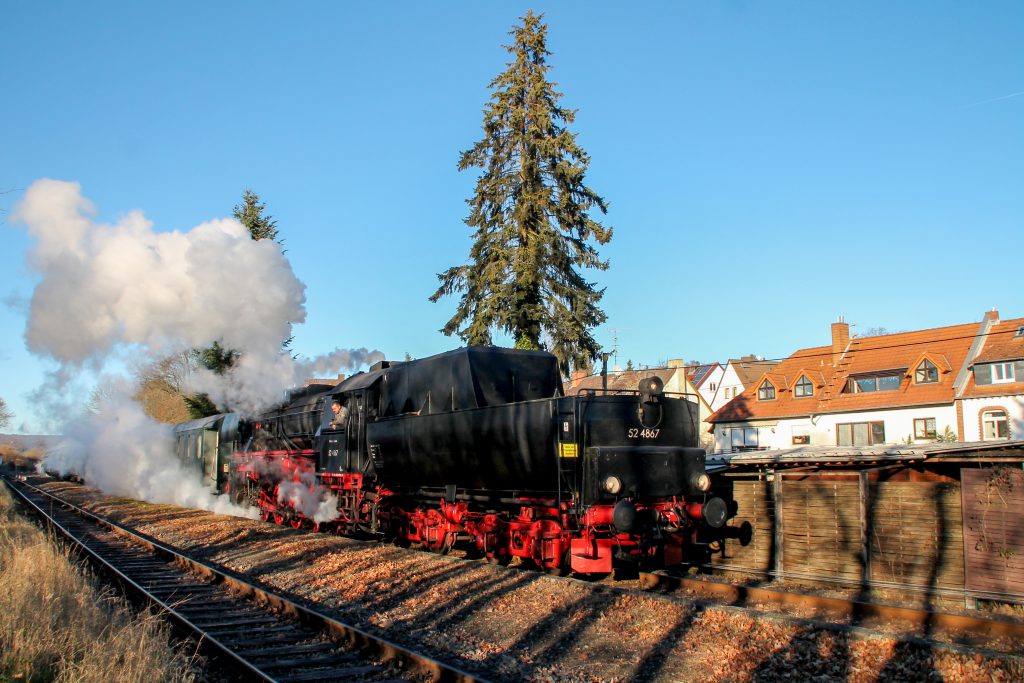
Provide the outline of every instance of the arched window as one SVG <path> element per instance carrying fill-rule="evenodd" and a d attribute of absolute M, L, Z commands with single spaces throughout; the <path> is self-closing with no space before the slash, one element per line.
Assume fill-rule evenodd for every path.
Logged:
<path fill-rule="evenodd" d="M 808 397 L 813 396 L 813 385 L 806 375 L 802 375 L 794 387 L 794 397 Z"/>
<path fill-rule="evenodd" d="M 924 359 L 915 371 L 915 380 L 916 384 L 933 383 L 938 383 L 938 371 L 936 366 L 927 359 Z"/>
<path fill-rule="evenodd" d="M 1007 414 L 1004 410 L 986 410 L 981 414 L 982 436 L 983 440 L 988 440 L 1005 438 L 1009 438 L 1009 426 Z"/>
<path fill-rule="evenodd" d="M 758 396 L 759 400 L 770 400 L 775 399 L 776 394 L 774 385 L 768 380 L 764 380 L 758 390 Z"/>

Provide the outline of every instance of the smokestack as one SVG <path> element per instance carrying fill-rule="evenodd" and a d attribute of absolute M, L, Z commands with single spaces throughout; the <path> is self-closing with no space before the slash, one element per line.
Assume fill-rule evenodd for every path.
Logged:
<path fill-rule="evenodd" d="M 838 321 L 831 325 L 832 341 L 832 361 L 833 365 L 837 364 L 839 359 L 848 347 L 850 339 L 850 327 L 845 321 L 843 316 L 839 316 Z"/>

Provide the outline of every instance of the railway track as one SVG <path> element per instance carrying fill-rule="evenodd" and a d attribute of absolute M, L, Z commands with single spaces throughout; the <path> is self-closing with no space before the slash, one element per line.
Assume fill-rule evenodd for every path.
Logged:
<path fill-rule="evenodd" d="M 687 576 L 667 571 L 640 572 L 637 580 L 641 589 L 658 593 L 681 594 L 727 605 L 795 612 L 804 617 L 821 618 L 849 625 L 871 628 L 901 629 L 931 639 L 943 638 L 959 644 L 987 646 L 1000 641 L 1010 645 L 1010 652 L 1017 653 L 1024 642 L 1024 623 L 1004 618 L 956 614 L 903 606 L 826 596 L 767 587 L 740 585 Z"/>
<path fill-rule="evenodd" d="M 616 593 L 645 589 L 670 601 L 693 606 L 694 614 L 699 614 L 707 607 L 726 606 L 725 615 L 764 615 L 767 624 L 796 624 L 801 633 L 833 632 L 844 643 L 892 639 L 911 648 L 906 656 L 913 660 L 915 652 L 942 653 L 942 657 L 996 658 L 1007 654 L 1019 657 L 1024 641 L 1020 636 L 1020 625 L 1005 620 L 968 617 L 970 621 L 961 623 L 960 634 L 943 640 L 936 631 L 946 628 L 945 618 L 919 609 L 918 622 L 924 621 L 924 627 L 913 633 L 891 629 L 896 620 L 903 624 L 911 623 L 905 615 L 898 621 L 885 606 L 826 598 L 793 593 L 768 587 L 721 584 L 658 572 L 642 575 L 636 581 L 596 582 L 595 588 L 602 591 L 606 588 Z M 385 679 L 417 669 L 429 672 L 425 675 L 438 680 L 471 680 L 467 674 L 455 674 L 461 678 L 408 665 L 400 674 L 379 674 Z"/>
<path fill-rule="evenodd" d="M 3 478 L 14 495 L 105 574 L 131 594 L 152 604 L 179 631 L 193 637 L 231 678 L 249 681 L 273 681 L 281 683 L 356 681 L 394 682 L 423 680 L 469 682 L 483 679 L 334 619 L 191 558 L 26 483 Z"/>

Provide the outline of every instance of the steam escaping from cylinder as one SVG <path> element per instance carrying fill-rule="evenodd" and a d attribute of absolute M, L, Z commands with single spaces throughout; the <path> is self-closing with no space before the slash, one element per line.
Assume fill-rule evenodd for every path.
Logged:
<path fill-rule="evenodd" d="M 314 480 L 308 484 L 302 482 L 288 481 L 282 481 L 278 486 L 278 503 L 286 504 L 292 507 L 306 517 L 317 523 L 331 522 L 339 517 L 337 496 L 319 487 Z"/>
<path fill-rule="evenodd" d="M 65 424 L 47 426 L 65 432 L 67 442 L 47 457 L 47 465 L 66 473 L 75 473 L 108 492 L 162 502 L 216 508 L 216 502 L 197 503 L 195 492 L 174 481 L 198 478 L 175 468 L 170 427 L 151 421 L 131 398 L 136 391 L 125 381 L 115 382 L 118 389 L 100 397 L 87 415 L 81 393 L 72 393 L 91 374 L 117 371 L 129 359 L 136 365 L 215 343 L 239 353 L 237 364 L 222 376 L 200 368 L 187 379 L 185 391 L 206 393 L 221 409 L 253 415 L 281 402 L 289 389 L 309 377 L 310 370 L 336 371 L 383 356 L 377 352 L 336 350 L 325 356 L 297 363 L 283 347 L 295 323 L 305 322 L 305 286 L 297 279 L 279 244 L 269 240 L 253 241 L 244 226 L 234 219 L 208 220 L 187 231 L 157 231 L 141 211 L 129 211 L 112 224 L 95 222 L 96 211 L 77 183 L 43 179 L 32 183 L 13 212 L 12 223 L 22 224 L 35 240 L 26 264 L 40 276 L 29 305 L 25 339 L 29 351 L 57 364 L 46 385 L 36 392 Z M 62 403 L 69 395 L 78 400 Z"/>
<path fill-rule="evenodd" d="M 337 496 L 329 490 L 319 485 L 313 472 L 305 471 L 285 471 L 280 462 L 273 459 L 256 459 L 250 463 L 262 480 L 277 486 L 277 504 L 290 507 L 315 523 L 323 523 L 333 521 L 340 517 Z"/>

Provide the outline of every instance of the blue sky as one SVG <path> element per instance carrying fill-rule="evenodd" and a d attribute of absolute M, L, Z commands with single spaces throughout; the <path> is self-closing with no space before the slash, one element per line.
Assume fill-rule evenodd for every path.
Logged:
<path fill-rule="evenodd" d="M 138 208 L 161 230 L 186 230 L 205 220 L 228 216 L 247 186 L 259 193 L 278 224 L 294 271 L 307 287 L 307 322 L 296 328 L 295 350 L 311 356 L 336 348 L 374 347 L 393 357 L 430 355 L 459 345 L 439 332 L 456 302 L 429 303 L 438 272 L 467 258 L 470 232 L 462 222 L 476 175 L 455 169 L 459 153 L 477 141 L 490 80 L 505 67 L 507 33 L 528 8 L 545 14 L 553 71 L 566 106 L 580 110 L 572 129 L 592 159 L 587 183 L 609 202 L 613 241 L 601 250 L 612 269 L 592 276 L 605 291 L 606 324 L 596 334 L 609 350 L 617 336 L 620 363 L 656 364 L 668 358 L 720 360 L 751 352 L 773 358 L 828 341 L 829 324 L 842 314 L 858 328 L 918 329 L 973 321 L 994 306 L 1007 318 L 1024 315 L 1019 259 L 1024 213 L 1024 4 L 1017 2 L 734 2 L 611 3 L 596 2 L 262 3 L 9 2 L 0 52 L 0 192 L 0 208 L 10 212 L 23 190 L 40 177 L 77 181 L 108 223 Z M 0 394 L 16 412 L 14 427 L 34 428 L 28 397 L 49 365 L 24 350 L 25 307 L 35 282 L 23 262 L 31 240 L 20 227 L 0 224 L 0 322 Z"/>

